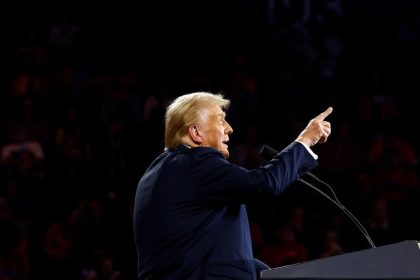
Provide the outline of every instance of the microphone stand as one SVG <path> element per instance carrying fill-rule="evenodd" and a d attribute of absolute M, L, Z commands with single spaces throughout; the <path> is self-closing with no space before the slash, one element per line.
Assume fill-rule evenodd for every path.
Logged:
<path fill-rule="evenodd" d="M 297 180 L 299 181 L 307 186 L 311 188 L 326 198 L 339 208 L 357 227 L 361 232 L 368 242 L 372 248 L 376 247 L 365 228 L 363 226 L 353 214 L 343 205 L 337 201 L 333 199 L 325 193 L 320 190 L 316 187 L 308 182 L 300 178 Z"/>
<path fill-rule="evenodd" d="M 331 186 L 320 179 L 311 173 L 305 173 L 320 183 L 326 186 L 331 190 L 333 194 L 335 199 L 332 198 L 328 195 L 310 183 L 300 178 L 297 180 L 300 182 L 314 190 L 330 201 L 342 211 L 357 227 L 366 239 L 372 248 L 376 247 L 365 228 L 363 226 L 359 221 L 344 205 L 340 203 Z M 259 153 L 264 159 L 270 158 L 270 159 L 274 157 L 279 152 L 267 145 L 264 145 L 261 149 Z"/>

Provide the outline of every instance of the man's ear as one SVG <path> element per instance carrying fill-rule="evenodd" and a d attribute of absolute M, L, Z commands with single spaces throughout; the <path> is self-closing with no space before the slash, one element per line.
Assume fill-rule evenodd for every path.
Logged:
<path fill-rule="evenodd" d="M 197 125 L 190 125 L 188 128 L 188 133 L 190 138 L 195 144 L 200 145 L 203 141 L 203 140 L 198 127 Z"/>

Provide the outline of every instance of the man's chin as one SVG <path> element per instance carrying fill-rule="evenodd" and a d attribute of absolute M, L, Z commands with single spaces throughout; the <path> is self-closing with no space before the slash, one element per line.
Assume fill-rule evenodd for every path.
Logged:
<path fill-rule="evenodd" d="M 226 159 L 229 157 L 229 151 L 227 150 L 223 150 L 222 153 Z"/>
<path fill-rule="evenodd" d="M 220 147 L 219 151 L 223 154 L 225 158 L 228 158 L 229 157 L 229 153 L 228 146 L 226 143 L 222 143 L 222 145 Z"/>

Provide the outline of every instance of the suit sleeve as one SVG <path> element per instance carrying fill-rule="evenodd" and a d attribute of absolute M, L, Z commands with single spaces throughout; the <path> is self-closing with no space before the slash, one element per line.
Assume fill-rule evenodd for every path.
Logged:
<path fill-rule="evenodd" d="M 239 166 L 230 163 L 217 151 L 211 148 L 200 148 L 194 153 L 191 168 L 192 176 L 196 185 L 196 192 L 200 197 L 213 200 L 240 201 L 247 200 L 256 196 L 271 195 L 277 196 L 284 191 L 284 189 L 300 177 L 304 173 L 317 166 L 317 162 L 309 153 L 302 144 L 293 142 L 278 154 L 266 165 L 255 169 L 249 170 Z"/>

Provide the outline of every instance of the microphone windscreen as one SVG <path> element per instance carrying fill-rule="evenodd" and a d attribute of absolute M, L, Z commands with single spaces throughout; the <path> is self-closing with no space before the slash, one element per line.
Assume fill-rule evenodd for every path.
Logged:
<path fill-rule="evenodd" d="M 263 145 L 260 150 L 259 153 L 260 156 L 267 161 L 270 161 L 273 157 L 279 153 L 278 151 L 274 149 L 267 145 Z"/>

